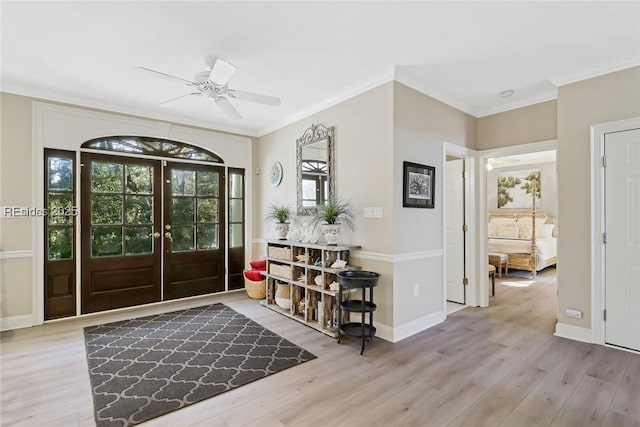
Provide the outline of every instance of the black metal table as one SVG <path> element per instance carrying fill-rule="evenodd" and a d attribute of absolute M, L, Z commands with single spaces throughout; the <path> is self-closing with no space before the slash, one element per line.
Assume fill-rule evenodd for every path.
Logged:
<path fill-rule="evenodd" d="M 337 273 L 339 286 L 338 301 L 338 343 L 342 336 L 360 337 L 362 341 L 360 354 L 362 355 L 365 347 L 365 339 L 369 338 L 370 343 L 377 330 L 373 325 L 373 313 L 377 307 L 373 300 L 373 288 L 377 285 L 380 274 L 374 272 L 357 270 L 347 270 Z M 343 311 L 350 313 L 352 312 L 361 314 L 361 322 L 344 322 L 343 315 Z M 361 300 L 352 299 L 343 300 L 343 292 L 357 290 L 361 289 Z M 369 299 L 366 298 L 366 290 L 369 289 Z M 366 321 L 366 316 L 367 312 L 369 319 L 368 324 Z"/>

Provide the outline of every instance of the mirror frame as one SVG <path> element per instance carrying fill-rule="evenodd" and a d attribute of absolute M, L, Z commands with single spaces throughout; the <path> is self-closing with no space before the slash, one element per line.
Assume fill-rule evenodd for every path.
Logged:
<path fill-rule="evenodd" d="M 318 210 L 318 206 L 310 207 L 302 207 L 302 151 L 303 147 L 326 140 L 327 142 L 327 170 L 328 194 L 327 196 L 329 200 L 333 199 L 335 192 L 334 161 L 334 146 L 333 142 L 334 136 L 334 127 L 328 128 L 321 124 L 315 125 L 312 124 L 311 127 L 307 128 L 301 137 L 297 139 L 297 211 L 298 215 L 312 215 Z"/>

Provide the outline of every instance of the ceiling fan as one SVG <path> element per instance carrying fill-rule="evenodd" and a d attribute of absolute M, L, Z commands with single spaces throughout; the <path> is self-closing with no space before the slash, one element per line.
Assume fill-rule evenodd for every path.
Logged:
<path fill-rule="evenodd" d="M 223 112 L 235 119 L 241 119 L 242 117 L 238 111 L 228 99 L 238 99 L 273 106 L 279 106 L 281 102 L 279 98 L 250 92 L 231 89 L 228 86 L 228 82 L 235 72 L 237 68 L 230 63 L 220 59 L 212 58 L 205 58 L 206 70 L 201 72 L 197 73 L 193 81 L 174 76 L 158 71 L 144 67 L 136 67 L 142 70 L 186 85 L 196 90 L 195 91 L 164 101 L 158 105 L 165 106 L 170 103 L 179 99 L 190 96 L 199 96 L 213 99 Z"/>

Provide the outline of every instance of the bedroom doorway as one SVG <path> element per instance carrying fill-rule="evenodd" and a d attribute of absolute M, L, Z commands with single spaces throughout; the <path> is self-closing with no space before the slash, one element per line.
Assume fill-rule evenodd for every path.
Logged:
<path fill-rule="evenodd" d="M 506 291 L 525 292 L 525 287 L 528 295 L 544 288 L 557 288 L 555 267 L 557 246 L 557 187 L 556 140 L 488 150 L 480 154 L 481 164 L 481 193 L 480 197 L 485 206 L 480 206 L 486 232 L 481 234 L 481 257 L 487 267 L 487 286 L 480 292 L 487 306 L 499 304 Z M 491 279 L 488 274 L 489 264 L 489 253 L 508 254 L 509 260 L 507 274 L 505 262 L 496 269 L 495 286 L 495 296 L 491 295 Z M 495 247 L 494 242 L 503 243 L 524 244 L 526 249 Z M 532 210 L 534 199 L 531 185 L 534 181 L 536 186 L 535 209 L 535 232 L 533 227 Z M 553 290 L 553 305 L 549 311 L 555 313 L 557 306 L 557 293 Z M 555 324 L 555 314 L 549 316 L 549 325 Z M 500 218 L 494 222 L 490 223 L 491 218 Z M 553 333 L 553 327 L 549 326 L 549 332 Z M 536 249 L 531 251 L 534 241 Z"/>

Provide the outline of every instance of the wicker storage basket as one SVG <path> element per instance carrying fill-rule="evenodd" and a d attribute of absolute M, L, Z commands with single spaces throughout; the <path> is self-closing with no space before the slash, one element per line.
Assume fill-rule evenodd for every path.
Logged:
<path fill-rule="evenodd" d="M 290 259 L 291 261 L 291 249 L 287 247 L 282 247 L 270 246 L 268 249 L 268 256 L 272 258 L 275 258 L 289 261 Z"/>
<path fill-rule="evenodd" d="M 266 296 L 266 280 L 258 281 L 252 281 L 246 278 L 244 280 L 245 284 L 245 288 L 249 297 L 255 299 L 264 299 Z"/>
<path fill-rule="evenodd" d="M 269 272 L 274 275 L 285 278 L 291 280 L 292 278 L 292 270 L 290 266 L 277 264 L 269 264 Z"/>

